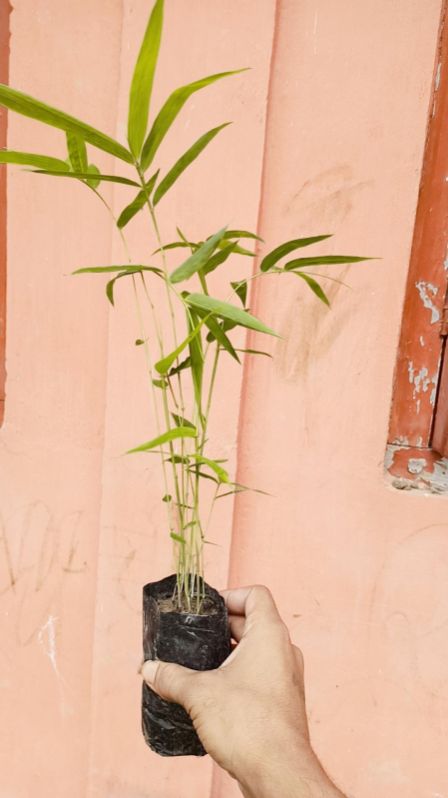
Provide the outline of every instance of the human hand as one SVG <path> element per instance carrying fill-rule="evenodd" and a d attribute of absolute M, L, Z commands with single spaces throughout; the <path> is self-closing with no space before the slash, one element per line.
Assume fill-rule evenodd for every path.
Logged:
<path fill-rule="evenodd" d="M 181 704 L 186 709 L 207 752 L 238 781 L 245 795 L 261 797 L 275 794 L 279 798 L 293 796 L 343 797 L 326 776 L 311 748 L 305 707 L 303 658 L 300 650 L 291 643 L 288 631 L 280 616 L 270 592 L 264 587 L 255 586 L 222 592 L 229 614 L 231 633 L 237 645 L 220 668 L 210 671 L 194 671 L 172 663 L 148 661 L 143 664 L 142 674 L 147 684 L 163 698 Z"/>

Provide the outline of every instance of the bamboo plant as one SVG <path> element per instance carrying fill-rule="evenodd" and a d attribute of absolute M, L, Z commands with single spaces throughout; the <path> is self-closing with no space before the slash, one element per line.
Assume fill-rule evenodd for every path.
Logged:
<path fill-rule="evenodd" d="M 200 611 L 204 588 L 203 551 L 208 527 L 205 521 L 217 499 L 247 489 L 231 480 L 224 461 L 213 458 L 213 443 L 207 439 L 217 373 L 223 358 L 229 357 L 241 364 L 241 355 L 253 357 L 267 353 L 236 347 L 233 332 L 238 327 L 273 336 L 277 334 L 247 309 L 249 282 L 268 274 L 289 275 L 299 279 L 325 304 L 330 305 L 326 294 L 311 267 L 360 262 L 366 258 L 342 255 L 317 255 L 288 259 L 291 254 L 329 238 L 328 234 L 298 238 L 280 244 L 264 255 L 262 240 L 253 231 L 223 228 L 199 241 L 190 240 L 177 226 L 177 240 L 162 242 L 158 224 L 159 204 L 188 167 L 229 123 L 210 129 L 197 139 L 162 177 L 156 161 L 165 138 L 184 105 L 194 93 L 245 70 L 227 71 L 201 78 L 172 92 L 156 114 L 150 116 L 150 103 L 162 32 L 164 0 L 156 0 L 142 41 L 130 87 L 126 145 L 82 121 L 6 85 L 0 85 L 0 105 L 65 132 L 67 153 L 65 158 L 12 150 L 0 150 L 0 163 L 21 164 L 36 173 L 80 181 L 106 206 L 121 237 L 126 255 L 124 264 L 83 267 L 73 273 L 107 275 L 106 296 L 113 306 L 116 281 L 128 278 L 142 330 L 135 343 L 143 348 L 153 406 L 154 427 L 147 441 L 130 449 L 128 453 L 151 452 L 160 456 L 169 534 L 174 542 L 177 577 L 176 604 L 181 609 Z M 140 211 L 149 214 L 155 248 L 150 263 L 133 263 L 124 229 Z M 215 297 L 213 289 L 213 273 L 231 260 L 252 258 L 261 251 L 259 266 L 251 276 L 230 282 L 228 297 Z M 116 219 L 100 190 L 107 181 L 129 187 L 130 200 Z M 111 174 L 102 174 L 90 160 L 87 145 L 112 155 L 118 165 Z M 208 503 L 202 498 L 201 485 L 204 479 L 214 482 L 214 496 Z M 178 250 L 180 264 L 170 272 L 167 261 L 168 250 Z M 153 280 L 164 283 L 164 303 L 154 297 Z M 170 333 L 162 333 L 162 319 L 169 318 Z M 257 246 L 257 253 L 247 246 Z"/>

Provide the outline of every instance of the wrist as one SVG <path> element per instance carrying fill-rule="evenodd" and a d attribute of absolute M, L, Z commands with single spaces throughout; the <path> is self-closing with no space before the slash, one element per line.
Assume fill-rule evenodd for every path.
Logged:
<path fill-rule="evenodd" d="M 270 798 L 274 795 L 278 798 L 345 798 L 342 794 L 329 779 L 309 744 L 301 743 L 294 748 L 281 754 L 273 749 L 243 774 L 238 780 L 245 798 Z"/>

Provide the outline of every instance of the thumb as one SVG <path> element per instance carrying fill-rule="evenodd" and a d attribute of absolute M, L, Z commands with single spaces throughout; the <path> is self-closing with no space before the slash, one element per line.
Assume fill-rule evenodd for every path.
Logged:
<path fill-rule="evenodd" d="M 164 662 L 157 660 L 147 660 L 143 665 L 141 671 L 143 678 L 147 685 L 157 693 L 161 697 L 169 701 L 180 704 L 185 707 L 188 702 L 188 698 L 191 682 L 197 672 L 176 664 Z"/>

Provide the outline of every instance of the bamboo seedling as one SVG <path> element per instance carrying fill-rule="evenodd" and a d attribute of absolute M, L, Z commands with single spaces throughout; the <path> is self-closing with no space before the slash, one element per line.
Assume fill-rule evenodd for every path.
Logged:
<path fill-rule="evenodd" d="M 211 510 L 217 500 L 247 489 L 232 480 L 224 462 L 213 455 L 213 441 L 208 438 L 217 375 L 224 357 L 241 364 L 242 358 L 269 355 L 261 349 L 244 348 L 235 341 L 235 330 L 251 330 L 270 337 L 278 334 L 249 310 L 248 297 L 252 281 L 271 274 L 282 275 L 286 285 L 290 284 L 288 275 L 300 279 L 326 306 L 330 304 L 319 277 L 309 268 L 361 262 L 365 257 L 334 255 L 300 257 L 296 254 L 329 238 L 329 234 L 297 238 L 280 244 L 273 250 L 263 254 L 263 243 L 256 232 L 224 227 L 213 233 L 205 231 L 201 240 L 190 240 L 178 225 L 175 241 L 162 241 L 159 225 L 160 204 L 184 173 L 229 125 L 227 121 L 204 132 L 163 175 L 157 161 L 167 135 L 191 95 L 225 79 L 235 80 L 245 69 L 230 70 L 202 78 L 174 90 L 155 114 L 150 106 L 162 32 L 164 0 L 156 0 L 141 44 L 130 87 L 126 145 L 85 122 L 6 85 L 0 85 L 0 105 L 65 133 L 66 153 L 64 158 L 6 149 L 0 152 L 0 163 L 21 165 L 38 174 L 82 182 L 112 212 L 101 191 L 104 183 L 120 184 L 129 190 L 129 201 L 114 221 L 125 248 L 125 263 L 77 268 L 73 274 L 106 276 L 106 299 L 114 306 L 117 286 L 127 282 L 135 303 L 139 330 L 135 344 L 143 349 L 152 398 L 154 426 L 145 442 L 129 447 L 129 454 L 151 453 L 159 457 L 164 485 L 162 500 L 167 510 L 167 528 L 174 545 L 177 576 L 175 598 L 178 609 L 199 612 L 204 596 L 204 549 Z M 128 225 L 140 213 L 147 213 L 152 229 L 151 246 L 154 251 L 148 263 L 134 262 L 130 255 L 125 232 Z M 214 271 L 224 269 L 232 262 L 250 263 L 259 252 L 263 255 L 257 269 L 250 278 L 243 269 L 241 278 L 229 282 L 228 296 L 214 296 Z M 117 173 L 102 173 L 90 159 L 95 148 L 115 158 Z M 214 495 L 207 505 L 200 488 L 205 480 L 214 484 Z M 163 282 L 163 302 L 155 299 L 154 284 Z M 176 268 L 169 269 L 168 253 L 179 259 Z"/>

